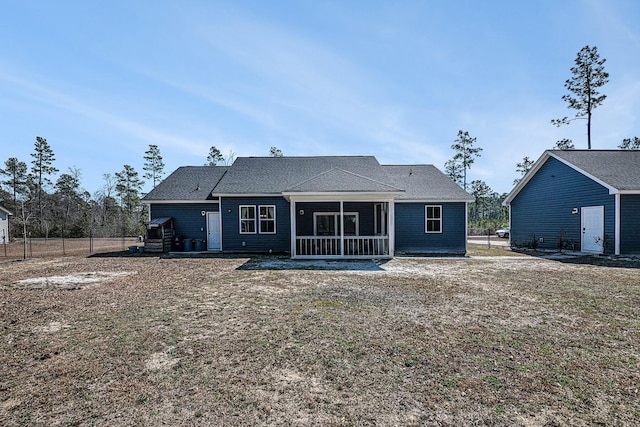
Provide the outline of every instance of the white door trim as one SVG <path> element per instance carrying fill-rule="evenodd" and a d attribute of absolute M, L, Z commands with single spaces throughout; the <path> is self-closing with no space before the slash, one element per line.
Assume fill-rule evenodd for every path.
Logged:
<path fill-rule="evenodd" d="M 207 251 L 222 251 L 222 221 L 221 217 L 220 212 L 206 212 L 207 224 Z"/>
<path fill-rule="evenodd" d="M 604 253 L 604 206 L 590 206 L 581 208 L 581 251 L 593 253 Z"/>

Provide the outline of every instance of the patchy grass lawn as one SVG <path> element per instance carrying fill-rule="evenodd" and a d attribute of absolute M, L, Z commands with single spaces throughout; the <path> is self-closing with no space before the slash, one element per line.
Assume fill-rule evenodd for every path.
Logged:
<path fill-rule="evenodd" d="M 386 262 L 298 263 L 279 258 L 164 258 L 149 256 L 51 258 L 0 263 L 0 425 L 389 425 L 633 425 L 640 419 L 640 269 L 557 262 L 498 250 L 508 256 L 473 256 L 469 258 L 404 258 Z"/>

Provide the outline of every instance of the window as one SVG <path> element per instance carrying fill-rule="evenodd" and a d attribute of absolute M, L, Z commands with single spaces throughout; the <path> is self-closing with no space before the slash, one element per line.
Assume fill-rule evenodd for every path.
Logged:
<path fill-rule="evenodd" d="M 260 220 L 259 225 L 259 232 L 265 234 L 275 234 L 276 231 L 275 226 L 275 205 L 267 205 L 265 206 L 259 206 L 259 216 Z"/>
<path fill-rule="evenodd" d="M 315 235 L 320 236 L 336 236 L 335 218 L 335 214 L 323 214 L 317 213 L 314 214 L 315 224 Z"/>
<path fill-rule="evenodd" d="M 240 234 L 252 234 L 256 233 L 256 210 L 255 206 L 242 206 L 241 204 L 239 213 L 240 215 Z"/>
<path fill-rule="evenodd" d="M 332 212 L 328 213 L 316 212 L 314 215 L 314 230 L 316 236 L 340 236 L 340 228 L 335 226 L 341 222 L 339 220 L 340 214 Z M 344 235 L 351 236 L 358 235 L 359 226 L 359 220 L 358 213 L 350 213 L 344 213 L 343 219 L 344 227 Z"/>
<path fill-rule="evenodd" d="M 442 206 L 436 205 L 426 205 L 425 208 L 425 233 L 442 233 Z"/>

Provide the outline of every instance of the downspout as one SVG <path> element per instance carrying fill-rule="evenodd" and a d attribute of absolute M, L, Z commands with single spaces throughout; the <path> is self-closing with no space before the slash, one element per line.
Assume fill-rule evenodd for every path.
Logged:
<path fill-rule="evenodd" d="M 621 225 L 621 214 L 620 210 L 621 206 L 621 196 L 619 192 L 614 195 L 615 201 L 615 219 L 614 232 L 615 246 L 615 250 L 614 255 L 620 255 L 620 243 L 621 229 L 620 231 Z"/>

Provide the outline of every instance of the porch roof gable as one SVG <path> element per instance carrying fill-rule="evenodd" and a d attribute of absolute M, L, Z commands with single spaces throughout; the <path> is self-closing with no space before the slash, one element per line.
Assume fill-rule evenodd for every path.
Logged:
<path fill-rule="evenodd" d="M 284 193 L 340 193 L 344 192 L 355 193 L 401 193 L 404 191 L 384 183 L 349 171 L 337 168 L 333 168 L 297 184 L 285 190 Z"/>

